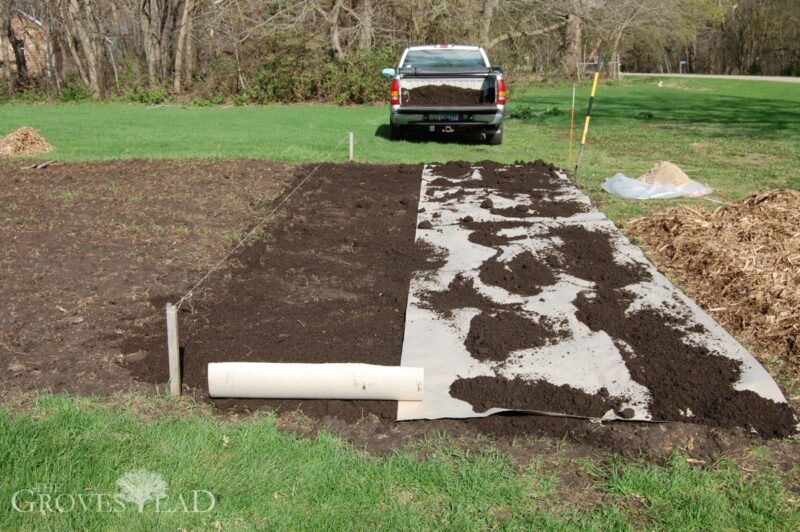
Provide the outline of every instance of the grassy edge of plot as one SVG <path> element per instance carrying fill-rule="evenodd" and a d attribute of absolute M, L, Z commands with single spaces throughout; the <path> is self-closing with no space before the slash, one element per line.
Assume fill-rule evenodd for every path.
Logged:
<path fill-rule="evenodd" d="M 704 470 L 692 466 L 677 452 L 661 465 L 613 457 L 607 462 L 572 460 L 559 455 L 531 456 L 527 464 L 489 446 L 476 453 L 448 443 L 428 443 L 424 453 L 396 452 L 381 458 L 358 451 L 330 434 L 322 433 L 313 438 L 292 435 L 279 427 L 273 415 L 261 415 L 231 424 L 194 405 L 185 412 L 186 401 L 130 395 L 128 407 L 112 407 L 98 399 L 40 394 L 31 396 L 24 408 L 7 396 L 0 409 L 0 474 L 4 480 L 1 495 L 7 511 L 0 513 L 0 527 L 5 529 L 70 528 L 188 527 L 197 528 L 310 527 L 343 528 L 354 525 L 408 529 L 424 527 L 475 529 L 491 527 L 565 529 L 691 528 L 696 529 L 796 529 L 800 524 L 800 509 L 766 456 L 744 467 L 732 460 L 723 460 Z M 58 494 L 115 494 L 122 491 L 118 481 L 126 472 L 144 470 L 161 475 L 167 489 L 160 513 L 150 501 L 141 513 L 131 503 L 114 511 L 89 511 L 78 508 L 60 512 L 43 510 L 41 501 L 27 492 L 17 501 L 22 513 L 9 507 L 14 492 L 49 490 L 51 509 Z M 184 512 L 177 501 L 194 489 L 212 493 L 216 504 L 208 512 Z M 588 480 L 579 491 L 558 479 L 565 469 L 572 469 Z"/>

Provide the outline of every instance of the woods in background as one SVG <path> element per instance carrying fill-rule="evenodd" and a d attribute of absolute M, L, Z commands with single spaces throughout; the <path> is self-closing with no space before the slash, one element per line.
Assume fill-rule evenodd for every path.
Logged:
<path fill-rule="evenodd" d="M 0 64 L 7 94 L 34 93 L 67 99 L 123 96 L 151 104 L 182 93 L 214 101 L 228 99 L 237 103 L 311 100 L 356 103 L 384 99 L 386 88 L 378 70 L 395 63 L 399 52 L 405 45 L 442 42 L 479 44 L 488 49 L 495 63 L 504 66 L 510 79 L 576 78 L 586 66 L 600 61 L 637 72 L 676 72 L 680 61 L 686 61 L 685 71 L 708 73 L 800 75 L 800 10 L 795 0 L 475 0 L 0 0 Z"/>

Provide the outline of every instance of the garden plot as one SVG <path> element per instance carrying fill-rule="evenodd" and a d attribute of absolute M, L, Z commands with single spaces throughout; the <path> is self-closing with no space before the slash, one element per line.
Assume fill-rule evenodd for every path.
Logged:
<path fill-rule="evenodd" d="M 594 418 L 651 421 L 683 421 L 752 428 L 761 435 L 788 434 L 795 420 L 778 386 L 758 362 L 721 327 L 663 277 L 605 216 L 595 210 L 583 194 L 551 166 L 540 163 L 504 166 L 497 163 L 429 165 L 423 170 L 416 241 L 440 250 L 444 258 L 439 268 L 415 273 L 410 284 L 401 365 L 425 367 L 425 400 L 398 403 L 398 420 L 481 417 L 509 410 Z"/>

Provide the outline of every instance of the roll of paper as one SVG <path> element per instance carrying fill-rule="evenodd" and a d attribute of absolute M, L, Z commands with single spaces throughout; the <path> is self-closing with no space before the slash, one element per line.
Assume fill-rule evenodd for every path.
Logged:
<path fill-rule="evenodd" d="M 424 369 L 415 367 L 383 366 L 354 363 L 332 363 L 326 364 L 292 363 L 225 362 L 208 364 L 208 379 L 209 393 L 212 397 L 225 398 L 300 399 L 400 400 L 405 401 L 422 401 L 424 384 Z"/>

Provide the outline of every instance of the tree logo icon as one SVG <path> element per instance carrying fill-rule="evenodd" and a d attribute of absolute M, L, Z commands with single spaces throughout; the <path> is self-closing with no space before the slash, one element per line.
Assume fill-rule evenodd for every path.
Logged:
<path fill-rule="evenodd" d="M 126 473 L 115 482 L 120 489 L 119 496 L 121 500 L 136 503 L 139 513 L 143 512 L 144 506 L 148 501 L 156 501 L 167 496 L 167 484 L 160 474 L 142 469 L 130 471 Z"/>

